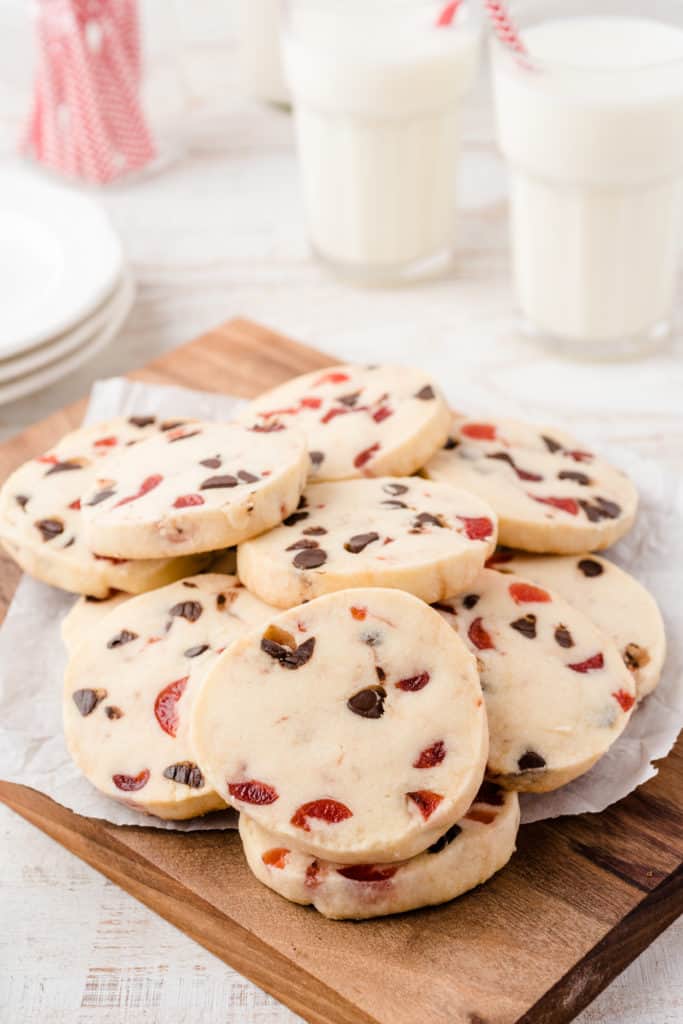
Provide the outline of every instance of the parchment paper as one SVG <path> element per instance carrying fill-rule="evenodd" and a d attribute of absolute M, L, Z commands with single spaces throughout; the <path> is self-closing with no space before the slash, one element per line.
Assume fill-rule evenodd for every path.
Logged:
<path fill-rule="evenodd" d="M 524 822 L 570 814 L 600 811 L 623 797 L 657 772 L 651 762 L 668 754 L 683 723 L 683 482 L 655 461 L 643 459 L 626 450 L 601 447 L 601 451 L 634 479 L 642 498 L 637 524 L 628 536 L 610 551 L 608 555 L 652 590 L 665 616 L 669 651 L 664 674 L 659 687 L 634 714 L 623 736 L 590 772 L 557 792 L 522 798 Z M 219 812 L 191 822 L 167 822 L 138 813 L 99 794 L 80 774 L 71 761 L 63 740 L 61 720 L 61 689 L 66 658 L 60 635 L 60 623 L 75 598 L 24 576 L 21 581 L 0 634 L 0 778 L 35 788 L 80 814 L 122 825 L 142 825 L 185 830 L 234 827 L 235 819 L 231 812 Z M 208 419 L 230 419 L 242 403 L 237 399 L 178 388 L 158 387 L 116 378 L 95 384 L 86 418 L 90 422 L 120 414 L 190 415 Z"/>

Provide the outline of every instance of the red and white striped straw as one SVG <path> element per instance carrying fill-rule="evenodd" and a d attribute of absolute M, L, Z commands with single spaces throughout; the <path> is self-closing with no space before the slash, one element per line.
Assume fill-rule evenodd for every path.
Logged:
<path fill-rule="evenodd" d="M 436 22 L 437 27 L 448 27 L 452 25 L 456 17 L 458 10 L 461 5 L 462 0 L 450 0 L 452 1 L 445 4 L 439 15 Z"/>
<path fill-rule="evenodd" d="M 519 31 L 511 17 L 507 8 L 507 4 L 498 0 L 484 0 L 484 6 L 497 38 L 504 46 L 523 56 L 527 56 L 527 50 L 523 42 Z"/>

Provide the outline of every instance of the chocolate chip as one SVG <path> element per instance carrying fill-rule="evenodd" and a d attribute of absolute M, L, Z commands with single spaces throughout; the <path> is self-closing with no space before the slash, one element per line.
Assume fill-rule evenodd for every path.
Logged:
<path fill-rule="evenodd" d="M 210 477 L 203 481 L 200 486 L 200 490 L 214 489 L 231 488 L 238 485 L 238 481 L 236 477 L 229 474 L 224 475 L 218 475 Z"/>
<path fill-rule="evenodd" d="M 435 398 L 435 393 L 433 387 L 430 385 L 425 385 L 416 393 L 415 398 L 422 400 L 430 400 Z"/>
<path fill-rule="evenodd" d="M 49 468 L 45 474 L 46 477 L 58 473 L 68 471 L 79 470 L 83 468 L 82 464 L 75 460 L 63 460 L 65 461 L 58 462 Z"/>
<path fill-rule="evenodd" d="M 538 482 L 544 479 L 542 475 L 527 471 L 518 467 L 513 458 L 506 452 L 489 453 L 486 458 L 502 461 L 510 465 L 518 477 L 522 480 Z"/>
<path fill-rule="evenodd" d="M 583 486 L 587 486 L 591 484 L 591 479 L 586 474 L 579 471 L 563 470 L 557 474 L 559 480 L 571 480 Z"/>
<path fill-rule="evenodd" d="M 164 777 L 179 784 L 186 785 L 191 788 L 201 788 L 204 784 L 204 778 L 200 769 L 195 763 L 188 761 L 173 764 L 165 768 L 162 773 Z"/>
<path fill-rule="evenodd" d="M 95 494 L 87 504 L 89 506 L 94 506 L 107 499 L 113 496 L 116 492 L 114 488 L 108 487 L 94 493 Z"/>
<path fill-rule="evenodd" d="M 403 502 L 399 500 L 393 499 L 387 499 L 380 502 L 382 507 L 393 510 L 401 509 L 405 509 L 409 507 Z"/>
<path fill-rule="evenodd" d="M 315 637 L 310 638 L 293 650 L 268 638 L 267 636 L 263 636 L 261 642 L 261 648 L 264 652 L 277 661 L 283 667 L 290 669 L 297 669 L 308 662 L 313 655 L 315 644 Z"/>
<path fill-rule="evenodd" d="M 620 505 L 613 501 L 600 497 L 594 498 L 602 512 L 604 517 L 612 519 L 612 518 L 616 518 L 620 515 L 622 510 Z"/>
<path fill-rule="evenodd" d="M 382 641 L 381 634 L 379 631 L 367 630 L 369 631 L 363 631 L 360 636 L 361 641 L 371 647 L 375 647 L 380 645 Z"/>
<path fill-rule="evenodd" d="M 103 709 L 108 719 L 113 720 L 117 720 L 123 717 L 123 711 L 119 707 L 113 706 L 107 706 Z"/>
<path fill-rule="evenodd" d="M 216 598 L 216 604 L 219 609 L 224 607 L 226 603 L 226 595 L 223 593 L 219 593 Z"/>
<path fill-rule="evenodd" d="M 444 450 L 452 450 L 456 448 L 460 445 L 460 441 L 452 437 L 448 437 L 444 445 L 443 446 Z"/>
<path fill-rule="evenodd" d="M 565 648 L 570 648 L 574 646 L 574 642 L 571 634 L 569 630 L 566 626 L 559 624 L 556 628 L 554 634 L 555 640 L 560 647 Z"/>
<path fill-rule="evenodd" d="M 72 698 L 81 715 L 84 717 L 88 716 L 94 710 L 98 703 L 107 696 L 107 691 L 103 689 L 79 689 L 72 694 Z"/>
<path fill-rule="evenodd" d="M 518 759 L 518 767 L 520 771 L 524 771 L 533 769 L 537 769 L 545 767 L 546 763 L 545 759 L 533 750 L 528 750 Z"/>
<path fill-rule="evenodd" d="M 141 428 L 148 426 L 155 422 L 155 416 L 144 416 L 140 415 L 138 416 L 132 416 L 128 418 L 128 422 L 132 425 Z"/>
<path fill-rule="evenodd" d="M 283 520 L 283 525 L 292 526 L 299 522 L 308 518 L 310 512 L 304 511 L 295 511 Z"/>
<path fill-rule="evenodd" d="M 189 648 L 183 652 L 185 657 L 190 658 L 194 658 L 199 656 L 209 649 L 209 645 L 205 644 L 199 644 Z"/>
<path fill-rule="evenodd" d="M 159 429 L 164 432 L 171 430 L 184 425 L 185 421 L 181 420 L 171 420 L 169 421 L 165 421 L 161 423 Z"/>
<path fill-rule="evenodd" d="M 34 524 L 41 534 L 45 542 L 49 541 L 63 533 L 64 525 L 61 520 L 54 518 L 39 520 Z"/>
<path fill-rule="evenodd" d="M 384 714 L 384 701 L 386 698 L 386 690 L 380 686 L 375 686 L 363 689 L 354 694 L 347 702 L 347 706 L 353 713 L 365 718 L 372 719 L 378 719 Z"/>
<path fill-rule="evenodd" d="M 646 649 L 635 643 L 629 643 L 624 650 L 623 655 L 623 659 L 627 667 L 633 671 L 643 667 L 649 663 L 650 657 Z"/>
<path fill-rule="evenodd" d="M 361 393 L 360 391 L 355 391 L 357 392 L 350 393 L 343 396 L 339 396 L 336 400 L 340 403 L 348 407 L 352 407 L 355 406 Z"/>
<path fill-rule="evenodd" d="M 125 629 L 123 629 L 108 641 L 106 645 L 108 649 L 115 649 L 125 645 L 130 642 L 138 638 L 138 634 Z"/>
<path fill-rule="evenodd" d="M 591 578 L 599 576 L 604 572 L 604 568 L 602 564 L 594 559 L 588 558 L 579 560 L 577 566 L 582 573 L 587 577 Z"/>
<path fill-rule="evenodd" d="M 516 620 L 510 623 L 511 628 L 515 630 L 527 638 L 532 639 L 536 638 L 536 616 L 533 614 L 528 614 L 523 617 Z"/>
<path fill-rule="evenodd" d="M 239 470 L 237 476 L 238 474 L 239 479 L 246 483 L 254 483 L 259 481 L 259 477 L 249 472 L 244 470 Z"/>
<path fill-rule="evenodd" d="M 494 783 L 487 780 L 482 783 L 473 803 L 484 803 L 491 806 L 502 806 L 504 802 L 504 792 L 502 788 Z"/>
<path fill-rule="evenodd" d="M 563 446 L 556 441 L 552 438 L 546 435 L 540 435 L 547 448 L 549 452 L 554 453 L 563 450 Z"/>
<path fill-rule="evenodd" d="M 319 467 L 322 463 L 324 459 L 324 453 L 321 451 L 309 451 L 309 457 L 311 464 L 315 467 Z"/>
<path fill-rule="evenodd" d="M 285 549 L 286 551 L 299 550 L 311 550 L 319 547 L 318 541 L 303 538 L 290 545 Z"/>
<path fill-rule="evenodd" d="M 456 839 L 463 829 L 457 824 L 453 824 L 440 838 L 427 848 L 427 853 L 433 854 L 437 854 L 441 852 Z"/>
<path fill-rule="evenodd" d="M 584 500 L 580 500 L 579 503 L 589 521 L 594 523 L 600 521 L 603 517 L 599 508 Z"/>
<path fill-rule="evenodd" d="M 302 531 L 304 535 L 311 536 L 321 536 L 327 534 L 327 530 L 323 527 L 317 526 L 313 526 L 306 528 Z"/>
<path fill-rule="evenodd" d="M 419 514 L 415 517 L 414 524 L 415 527 L 421 527 L 427 525 L 431 525 L 439 527 L 443 527 L 442 522 L 435 516 L 429 513 L 424 512 Z"/>
<path fill-rule="evenodd" d="M 25 495 L 15 495 L 15 501 L 24 511 L 29 501 L 29 497 Z"/>
<path fill-rule="evenodd" d="M 192 623 L 198 620 L 202 613 L 203 609 L 201 604 L 196 601 L 186 601 L 175 604 L 169 611 L 169 616 L 183 618 Z"/>
<path fill-rule="evenodd" d="M 361 534 L 352 536 L 344 545 L 345 550 L 350 553 L 360 553 L 370 544 L 379 540 L 379 534 L 375 532 Z"/>
<path fill-rule="evenodd" d="M 385 681 L 386 677 L 386 672 L 381 666 L 377 665 L 376 668 L 376 674 L 380 682 Z"/>
<path fill-rule="evenodd" d="M 464 597 L 462 602 L 465 609 L 470 610 L 476 606 L 480 599 L 480 595 L 474 594 L 469 594 Z"/>
<path fill-rule="evenodd" d="M 409 490 L 408 486 L 403 484 L 390 482 L 383 485 L 382 490 L 389 495 L 396 496 L 404 494 Z"/>
<path fill-rule="evenodd" d="M 207 468 L 213 469 L 217 469 L 221 467 L 222 463 L 220 456 L 216 456 L 201 460 L 199 464 Z"/>
<path fill-rule="evenodd" d="M 444 602 L 435 602 L 431 605 L 434 609 L 452 614 L 456 614 L 456 609 L 451 605 L 447 604 Z"/>
<path fill-rule="evenodd" d="M 302 550 L 297 553 L 293 559 L 293 563 L 296 568 L 303 569 L 314 569 L 319 567 L 325 563 L 327 559 L 327 555 L 325 551 L 316 547 L 312 549 Z"/>
<path fill-rule="evenodd" d="M 284 425 L 276 421 L 272 421 L 266 424 L 255 424 L 249 428 L 252 432 L 267 433 L 281 431 L 285 429 Z"/>
<path fill-rule="evenodd" d="M 191 581 L 185 580 L 183 580 L 182 583 L 183 586 L 190 589 L 197 589 L 197 584 Z"/>

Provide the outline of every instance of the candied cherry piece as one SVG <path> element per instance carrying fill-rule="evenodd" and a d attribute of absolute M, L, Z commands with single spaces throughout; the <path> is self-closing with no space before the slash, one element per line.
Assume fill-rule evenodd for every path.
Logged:
<path fill-rule="evenodd" d="M 587 659 L 579 663 L 571 664 L 567 666 L 570 670 L 580 673 L 586 673 L 590 671 L 603 669 L 604 665 L 604 655 L 599 651 L 598 653 Z"/>
<path fill-rule="evenodd" d="M 508 591 L 516 604 L 531 603 L 547 603 L 552 601 L 551 595 L 545 590 L 535 585 L 523 582 L 517 582 L 509 585 Z"/>
<path fill-rule="evenodd" d="M 424 820 L 428 820 L 437 808 L 443 799 L 442 795 L 426 790 L 408 792 L 406 796 L 416 804 Z"/>
<path fill-rule="evenodd" d="M 373 457 L 380 449 L 380 443 L 376 443 L 365 449 L 356 455 L 353 463 L 355 468 L 363 468 Z"/>
<path fill-rule="evenodd" d="M 231 796 L 237 800 L 254 805 L 265 806 L 273 803 L 280 797 L 275 787 L 258 780 L 246 780 L 238 782 L 228 783 L 228 790 Z"/>
<path fill-rule="evenodd" d="M 387 881 L 393 877 L 398 870 L 398 866 L 394 866 L 390 865 L 386 866 L 367 864 L 358 864 L 342 867 L 337 869 L 337 873 L 343 877 L 355 881 L 365 883 L 374 883 Z"/>
<path fill-rule="evenodd" d="M 172 682 L 160 691 L 155 701 L 154 708 L 155 716 L 162 730 L 172 737 L 176 736 L 179 723 L 179 716 L 177 705 L 183 694 L 190 676 L 186 676 Z"/>
<path fill-rule="evenodd" d="M 291 824 L 305 831 L 310 831 L 309 819 L 319 820 L 329 824 L 335 824 L 352 817 L 352 812 L 345 804 L 330 798 L 323 798 L 305 803 L 297 809 L 291 819 Z"/>
<path fill-rule="evenodd" d="M 266 851 L 262 854 L 262 859 L 263 863 L 272 868 L 283 869 L 290 851 L 286 848 L 273 848 Z"/>
<path fill-rule="evenodd" d="M 464 526 L 466 535 L 471 540 L 484 540 L 490 537 L 493 532 L 493 523 L 488 517 L 467 517 L 459 516 L 457 517 Z"/>
<path fill-rule="evenodd" d="M 617 690 L 612 695 L 617 701 L 624 712 L 629 712 L 635 703 L 635 696 L 622 689 Z"/>
<path fill-rule="evenodd" d="M 112 775 L 112 780 L 117 788 L 125 792 L 131 792 L 140 790 L 146 785 L 150 777 L 150 773 L 148 769 L 144 769 L 134 776 L 123 774 L 116 774 Z"/>
<path fill-rule="evenodd" d="M 187 495 L 182 495 L 176 498 L 173 504 L 173 508 L 182 508 L 204 505 L 204 498 L 198 494 L 185 494 Z"/>
<path fill-rule="evenodd" d="M 395 684 L 396 688 L 405 692 L 415 692 L 424 688 L 430 680 L 430 675 L 427 671 L 414 676 L 405 678 L 399 681 Z"/>
<path fill-rule="evenodd" d="M 344 383 L 350 380 L 349 374 L 339 371 L 332 371 L 324 374 L 314 382 L 314 386 L 319 386 L 325 384 L 337 384 Z"/>
<path fill-rule="evenodd" d="M 461 433 L 467 437 L 477 440 L 487 440 L 491 441 L 496 439 L 496 428 L 493 424 L 474 422 L 470 422 L 464 424 L 461 428 Z"/>
<path fill-rule="evenodd" d="M 446 756 L 446 748 L 443 740 L 439 740 L 429 747 L 424 749 L 413 763 L 413 767 L 420 769 L 427 769 L 437 766 L 442 763 Z"/>
<path fill-rule="evenodd" d="M 579 505 L 577 501 L 572 498 L 556 497 L 541 497 L 530 494 L 528 496 L 538 503 L 542 503 L 563 511 L 571 515 L 577 515 L 579 511 Z"/>
<path fill-rule="evenodd" d="M 468 637 L 471 643 L 479 650 L 492 650 L 496 648 L 490 635 L 483 626 L 481 617 L 478 617 L 472 621 L 468 630 Z"/>
<path fill-rule="evenodd" d="M 127 496 L 118 501 L 115 506 L 117 508 L 136 500 L 142 497 L 157 487 L 163 481 L 163 476 L 159 474 L 154 474 L 145 478 L 141 484 L 139 489 L 135 494 Z"/>

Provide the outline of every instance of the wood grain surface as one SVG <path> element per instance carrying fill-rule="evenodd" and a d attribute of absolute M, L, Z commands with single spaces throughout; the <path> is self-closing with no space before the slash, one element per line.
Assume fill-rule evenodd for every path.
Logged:
<path fill-rule="evenodd" d="M 441 1024 L 560 1024 L 571 1019 L 683 909 L 683 746 L 679 743 L 651 782 L 603 813 L 523 827 L 512 863 L 488 884 L 447 906 L 360 924 L 328 922 L 309 909 L 292 906 L 259 885 L 247 872 L 235 834 L 204 832 L 184 834 L 112 826 L 75 815 L 31 790 L 0 782 L 1 800 L 313 1023 L 366 1022 L 409 1024 L 419 1019 Z M 305 370 L 329 364 L 330 358 L 245 321 L 233 321 L 132 375 L 146 380 L 249 395 Z M 0 476 L 50 443 L 81 418 L 82 404 L 60 412 L 0 448 Z M 5 605 L 17 579 L 12 566 L 2 565 L 2 601 Z"/>

